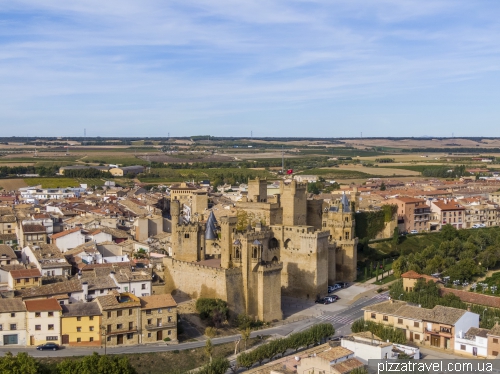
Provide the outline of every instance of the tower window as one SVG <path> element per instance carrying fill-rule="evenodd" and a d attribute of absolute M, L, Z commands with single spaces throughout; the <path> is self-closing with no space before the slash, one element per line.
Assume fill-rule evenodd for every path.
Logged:
<path fill-rule="evenodd" d="M 189 233 L 185 233 L 184 236 L 184 238 L 188 239 L 189 237 Z"/>

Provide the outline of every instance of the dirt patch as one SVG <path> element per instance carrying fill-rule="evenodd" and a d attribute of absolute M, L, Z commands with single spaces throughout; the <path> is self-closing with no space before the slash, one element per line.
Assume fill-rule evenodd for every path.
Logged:
<path fill-rule="evenodd" d="M 3 187 L 4 192 L 5 191 L 13 191 L 23 187 L 27 187 L 29 185 L 22 179 L 0 179 L 0 187 Z"/>

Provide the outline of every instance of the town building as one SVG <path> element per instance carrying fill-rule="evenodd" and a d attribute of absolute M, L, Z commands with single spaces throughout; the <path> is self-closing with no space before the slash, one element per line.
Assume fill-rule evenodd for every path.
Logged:
<path fill-rule="evenodd" d="M 142 339 L 141 343 L 156 343 L 164 340 L 170 343 L 177 343 L 177 305 L 173 298 L 170 294 L 165 294 L 161 295 L 156 295 L 140 297 L 141 309 L 141 335 Z"/>
<path fill-rule="evenodd" d="M 30 300 L 24 301 L 27 312 L 27 335 L 29 339 L 28 345 L 33 346 L 50 342 L 60 344 L 61 340 L 61 315 L 62 309 L 56 298 L 48 298 L 50 299 Z"/>
<path fill-rule="evenodd" d="M 108 295 L 95 297 L 100 308 L 102 316 L 101 319 L 103 328 L 102 331 L 103 337 L 107 346 L 127 345 L 133 345 L 141 343 L 139 339 L 141 322 L 141 303 L 138 297 L 130 293 L 115 293 Z"/>
<path fill-rule="evenodd" d="M 386 201 L 386 204 L 395 205 L 397 206 L 398 223 L 398 228 L 400 232 L 410 232 L 414 231 L 421 232 L 429 231 L 430 228 L 429 224 L 431 216 L 431 210 L 424 200 L 410 197 L 397 197 Z"/>
<path fill-rule="evenodd" d="M 93 301 L 94 302 L 79 302 L 67 305 L 62 305 L 61 328 L 62 335 L 61 338 L 61 343 L 70 346 L 101 346 L 101 311 L 97 302 Z"/>
<path fill-rule="evenodd" d="M 26 337 L 26 308 L 22 300 L 17 298 L 0 299 L 0 345 L 6 346 L 9 345 L 15 345 L 24 346 L 27 344 Z"/>

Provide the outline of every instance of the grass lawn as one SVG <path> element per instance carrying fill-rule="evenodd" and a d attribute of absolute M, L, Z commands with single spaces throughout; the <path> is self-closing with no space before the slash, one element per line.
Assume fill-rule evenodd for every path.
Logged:
<path fill-rule="evenodd" d="M 81 184 L 77 180 L 73 178 L 59 177 L 49 177 L 45 178 L 41 177 L 35 178 L 25 178 L 24 180 L 27 185 L 30 186 L 42 185 L 42 188 L 54 188 L 61 187 L 59 188 L 72 187 L 77 187 Z"/>
<path fill-rule="evenodd" d="M 373 283 L 375 285 L 381 285 L 386 284 L 397 279 L 396 278 L 392 273 L 391 275 L 387 276 L 384 278 L 378 281 Z M 380 276 L 379 277 L 380 279 Z"/>

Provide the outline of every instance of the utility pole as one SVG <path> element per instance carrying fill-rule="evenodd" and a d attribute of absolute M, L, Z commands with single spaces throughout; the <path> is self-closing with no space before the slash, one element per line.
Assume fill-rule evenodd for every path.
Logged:
<path fill-rule="evenodd" d="M 282 147 L 282 175 L 284 175 L 284 153 L 283 144 Z"/>

